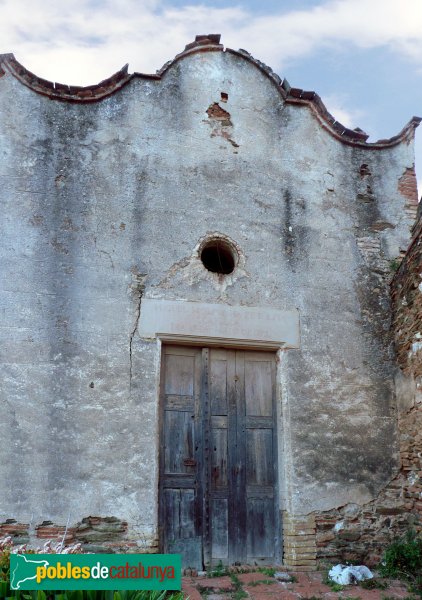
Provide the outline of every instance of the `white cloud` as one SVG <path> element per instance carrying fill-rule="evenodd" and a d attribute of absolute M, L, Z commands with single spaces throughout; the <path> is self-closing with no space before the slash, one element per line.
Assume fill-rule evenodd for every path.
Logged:
<path fill-rule="evenodd" d="M 308 10 L 256 16 L 241 7 L 219 8 L 203 5 L 172 7 L 161 0 L 74 0 L 70 3 L 53 0 L 3 0 L 0 26 L 1 52 L 12 52 L 27 68 L 48 79 L 75 84 L 92 84 L 106 77 L 129 61 L 131 71 L 153 72 L 182 49 L 197 33 L 222 32 L 224 45 L 235 48 L 244 47 L 279 71 L 293 58 L 302 57 L 322 46 L 334 47 L 347 44 L 364 48 L 386 46 L 408 57 L 422 67 L 422 4 L 420 0 L 330 0 Z"/>

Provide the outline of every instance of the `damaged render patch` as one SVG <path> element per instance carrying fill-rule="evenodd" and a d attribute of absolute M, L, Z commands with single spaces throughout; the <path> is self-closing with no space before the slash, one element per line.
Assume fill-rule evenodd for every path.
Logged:
<path fill-rule="evenodd" d="M 227 236 L 219 232 L 209 232 L 200 238 L 189 257 L 184 257 L 173 264 L 167 271 L 164 276 L 154 288 L 166 289 L 176 287 L 183 283 L 187 284 L 191 286 L 202 281 L 207 281 L 211 283 L 216 290 L 222 293 L 239 279 L 248 276 L 245 266 L 245 257 L 239 245 L 233 240 Z M 210 241 L 221 240 L 222 243 L 231 246 L 236 254 L 236 265 L 233 271 L 229 274 L 218 273 L 210 271 L 204 267 L 201 258 L 201 254 L 204 247 Z"/>
<path fill-rule="evenodd" d="M 415 166 L 413 164 L 411 168 L 406 168 L 404 172 L 400 178 L 398 182 L 398 190 L 408 201 L 412 205 L 417 206 L 418 202 L 417 182 L 415 170 Z"/>
<path fill-rule="evenodd" d="M 223 108 L 217 103 L 213 103 L 207 108 L 208 121 L 203 121 L 212 126 L 211 137 L 215 137 L 220 136 L 229 142 L 234 148 L 238 148 L 239 146 L 232 138 L 232 128 L 233 126 L 230 113 Z"/>
<path fill-rule="evenodd" d="M 223 108 L 217 103 L 212 103 L 209 107 L 206 112 L 210 119 L 214 119 L 220 121 L 222 125 L 231 127 L 232 125 L 230 118 L 231 117 L 230 113 Z"/>

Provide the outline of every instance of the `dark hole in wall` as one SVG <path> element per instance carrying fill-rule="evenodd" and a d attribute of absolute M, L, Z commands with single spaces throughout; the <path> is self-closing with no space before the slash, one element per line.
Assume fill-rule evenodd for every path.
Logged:
<path fill-rule="evenodd" d="M 363 163 L 360 168 L 360 176 L 363 177 L 371 175 L 371 172 L 368 165 L 364 163 Z"/>
<path fill-rule="evenodd" d="M 222 274 L 229 274 L 233 272 L 236 262 L 236 257 L 234 249 L 226 242 L 221 240 L 211 240 L 202 249 L 200 258 L 205 268 L 212 272 Z"/>

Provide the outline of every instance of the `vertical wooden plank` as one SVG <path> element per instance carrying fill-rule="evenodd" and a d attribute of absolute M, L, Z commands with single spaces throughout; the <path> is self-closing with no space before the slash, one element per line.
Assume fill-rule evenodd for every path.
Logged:
<path fill-rule="evenodd" d="M 195 367 L 194 364 L 195 360 L 195 356 L 191 356 L 171 354 L 165 354 L 165 394 L 184 396 L 192 396 L 194 392 L 194 380 L 193 375 Z"/>
<path fill-rule="evenodd" d="M 200 412 L 200 385 L 201 375 L 200 350 L 192 348 L 163 346 L 160 394 L 160 449 L 159 499 L 160 543 L 162 552 L 181 552 L 183 565 L 202 569 L 202 492 L 197 471 L 199 456 L 202 450 L 201 431 L 202 422 Z"/>
<path fill-rule="evenodd" d="M 229 563 L 229 521 L 230 501 L 234 506 L 234 501 L 230 497 L 230 473 L 232 466 L 232 459 L 229 448 L 231 435 L 235 435 L 236 419 L 236 405 L 234 393 L 234 351 L 220 349 L 211 349 L 209 365 L 210 375 L 210 396 L 211 416 L 210 420 L 211 442 L 211 478 L 210 482 L 211 548 L 212 553 L 211 560 L 216 564 L 220 560 Z M 231 408 L 228 407 L 231 401 Z"/>
<path fill-rule="evenodd" d="M 210 410 L 209 387 L 209 350 L 205 347 L 202 351 L 201 390 L 202 418 L 203 458 L 203 463 L 199 472 L 202 483 L 201 483 L 203 498 L 202 506 L 203 518 L 203 528 L 202 526 L 204 564 L 207 565 L 211 563 L 212 552 L 211 543 L 211 512 L 212 508 L 210 504 L 211 476 L 211 463 L 210 438 L 211 434 L 210 429 Z"/>
<path fill-rule="evenodd" d="M 193 445 L 194 435 L 194 422 L 191 412 L 169 410 L 165 410 L 164 417 L 164 474 L 175 474 L 192 473 L 195 468 L 192 462 L 194 459 L 194 449 Z"/>
<path fill-rule="evenodd" d="M 202 385 L 202 352 L 199 348 L 195 349 L 196 355 L 195 371 L 194 380 L 195 384 L 194 403 L 195 410 L 194 415 L 194 430 L 195 434 L 194 447 L 194 457 L 196 462 L 194 483 L 195 487 L 194 512 L 195 533 L 201 540 L 200 554 L 202 567 L 203 569 L 204 550 L 203 546 L 204 538 L 203 534 L 204 520 L 204 483 L 203 479 L 204 461 L 203 416 L 202 396 L 203 392 Z"/>
<path fill-rule="evenodd" d="M 246 563 L 246 534 L 247 526 L 246 503 L 246 456 L 245 421 L 245 351 L 236 351 L 234 357 L 233 397 L 235 404 L 236 417 L 234 420 L 235 426 L 230 434 L 231 444 L 229 440 L 229 451 L 233 455 L 231 474 L 230 496 L 231 500 L 229 514 L 229 518 L 232 522 L 229 526 L 229 545 L 232 562 Z"/>
<path fill-rule="evenodd" d="M 212 361 L 210 359 L 210 387 L 212 390 L 212 394 L 210 399 L 211 405 L 211 415 L 227 415 L 227 354 L 221 356 L 221 350 L 217 355 L 218 358 L 214 358 L 216 354 L 216 351 L 211 350 Z"/>
<path fill-rule="evenodd" d="M 279 491 L 278 464 L 278 445 L 277 441 L 278 435 L 277 395 L 277 386 L 276 377 L 277 373 L 276 358 L 274 354 L 271 369 L 272 391 L 272 399 L 273 409 L 272 413 L 273 425 L 273 466 L 274 496 L 274 556 L 276 561 L 281 561 L 282 555 L 282 537 L 281 515 L 279 503 Z"/>
<path fill-rule="evenodd" d="M 267 429 L 248 429 L 246 433 L 247 438 L 246 451 L 246 484 L 257 486 L 273 486 L 274 482 L 274 466 L 273 443 L 273 431 L 271 427 Z"/>
<path fill-rule="evenodd" d="M 280 531 L 278 517 L 277 463 L 275 385 L 275 356 L 268 353 L 249 352 L 246 357 L 245 366 L 246 451 L 246 486 L 245 493 L 247 510 L 246 519 L 247 541 L 247 561 L 264 564 L 278 561 L 280 557 Z"/>
<path fill-rule="evenodd" d="M 163 503 L 164 511 L 163 510 L 164 518 L 163 525 L 164 531 L 163 531 L 166 543 L 169 544 L 179 536 L 180 528 L 180 489 L 164 489 L 162 498 L 161 499 Z"/>
<path fill-rule="evenodd" d="M 273 389 L 271 373 L 272 362 L 270 360 L 264 361 L 260 361 L 250 358 L 246 360 L 245 379 L 245 392 L 246 414 L 253 416 L 272 416 L 273 408 Z"/>
<path fill-rule="evenodd" d="M 227 468 L 227 457 L 228 443 L 227 426 L 225 427 L 212 427 L 211 450 L 211 490 L 215 490 L 218 488 L 223 488 L 227 489 L 228 485 Z"/>
<path fill-rule="evenodd" d="M 179 538 L 188 538 L 195 537 L 196 533 L 195 528 L 195 494 L 193 489 L 180 489 L 180 514 L 179 518 L 180 524 Z"/>

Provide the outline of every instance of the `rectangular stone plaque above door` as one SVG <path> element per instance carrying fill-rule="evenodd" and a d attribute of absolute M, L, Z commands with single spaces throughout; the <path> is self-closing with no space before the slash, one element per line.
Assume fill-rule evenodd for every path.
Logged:
<path fill-rule="evenodd" d="M 139 324 L 139 333 L 142 338 L 158 337 L 164 341 L 174 343 L 189 343 L 193 345 L 234 347 L 261 348 L 267 350 L 277 350 L 281 348 L 298 348 L 300 344 L 299 327 L 299 314 L 297 310 L 282 310 L 269 307 L 237 306 L 186 301 L 162 300 L 146 298 L 142 300 Z"/>

